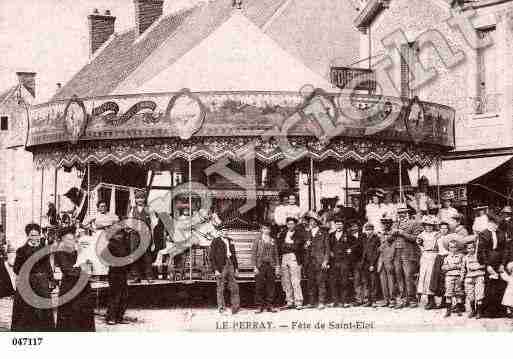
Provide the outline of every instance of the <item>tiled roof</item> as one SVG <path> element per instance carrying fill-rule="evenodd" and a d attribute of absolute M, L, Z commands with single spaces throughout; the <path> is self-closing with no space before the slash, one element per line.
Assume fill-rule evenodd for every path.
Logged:
<path fill-rule="evenodd" d="M 148 75 L 144 69 L 162 70 L 175 62 L 209 35 L 229 18 L 233 10 L 232 0 L 213 0 L 179 12 L 165 16 L 142 37 L 137 41 L 135 28 L 120 34 L 116 34 L 90 62 L 85 66 L 54 96 L 52 100 L 69 98 L 73 96 L 86 97 L 107 95 L 111 93 L 128 78 L 130 82 L 139 83 Z M 327 62 L 337 57 L 334 48 L 345 58 L 358 58 L 358 37 L 350 38 L 353 49 L 349 51 L 340 44 L 346 33 L 340 34 L 340 27 L 346 12 L 332 12 L 330 16 L 331 25 L 317 23 L 318 29 L 310 31 L 308 27 L 316 24 L 314 20 L 316 9 L 312 7 L 309 0 L 245 0 L 242 9 L 244 15 L 256 25 L 262 28 L 272 19 L 272 22 L 266 31 L 284 49 L 301 60 L 309 67 L 321 75 L 325 75 Z M 316 0 L 315 5 L 322 3 L 324 15 L 329 14 L 328 8 L 333 6 L 332 0 Z M 273 17 L 286 7 L 291 12 L 277 18 Z M 329 30 L 330 36 L 319 39 L 319 34 Z M 295 34 L 289 27 L 296 28 L 302 34 Z M 323 42 L 323 49 L 316 43 Z M 355 17 L 348 13 L 348 19 Z M 347 11 L 355 11 L 348 6 Z M 299 24 L 302 18 L 306 20 Z M 140 66 L 144 61 L 146 66 Z"/>

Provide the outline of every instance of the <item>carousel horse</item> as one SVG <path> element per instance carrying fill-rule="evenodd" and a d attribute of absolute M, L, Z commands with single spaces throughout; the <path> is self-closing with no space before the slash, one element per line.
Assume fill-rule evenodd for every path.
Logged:
<path fill-rule="evenodd" d="M 172 230 L 171 241 L 166 243 L 166 247 L 158 252 L 153 266 L 163 266 L 163 256 L 168 255 L 171 259 L 176 256 L 184 252 L 193 246 L 208 247 L 213 239 L 221 235 L 217 228 L 222 224 L 217 214 L 209 215 L 206 210 L 201 210 L 190 219 L 187 217 L 180 217 L 173 222 L 174 230 Z"/>

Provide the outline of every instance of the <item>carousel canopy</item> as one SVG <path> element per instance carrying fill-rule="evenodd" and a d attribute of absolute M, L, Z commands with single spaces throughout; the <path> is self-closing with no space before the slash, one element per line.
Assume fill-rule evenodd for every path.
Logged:
<path fill-rule="evenodd" d="M 317 90 L 305 97 L 298 93 L 280 92 L 209 92 L 193 93 L 188 91 L 147 95 L 115 96 L 58 101 L 34 107 L 30 113 L 30 127 L 27 148 L 34 153 L 37 166 L 84 164 L 88 162 L 145 163 L 152 161 L 171 161 L 177 158 L 189 159 L 206 158 L 212 162 L 224 157 L 242 159 L 250 153 L 263 162 L 272 162 L 285 158 L 296 160 L 306 156 L 320 161 L 330 157 L 343 161 L 350 160 L 361 162 L 375 160 L 380 162 L 402 160 L 412 165 L 427 166 L 442 152 L 454 147 L 454 110 L 445 106 L 413 100 L 407 103 L 398 98 L 363 95 L 345 95 Z"/>

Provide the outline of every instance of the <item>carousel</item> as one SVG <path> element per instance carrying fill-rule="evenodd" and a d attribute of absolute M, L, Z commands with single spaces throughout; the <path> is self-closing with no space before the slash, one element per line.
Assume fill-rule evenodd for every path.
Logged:
<path fill-rule="evenodd" d="M 259 224 L 272 218 L 273 210 L 284 192 L 298 194 L 300 207 L 309 210 L 318 210 L 316 178 L 320 172 L 327 170 L 359 172 L 361 203 L 365 203 L 367 189 L 375 187 L 396 187 L 403 202 L 404 188 L 409 187 L 408 170 L 415 167 L 437 166 L 443 153 L 454 147 L 454 110 L 447 106 L 410 99 L 363 94 L 330 93 L 319 89 L 304 89 L 298 92 L 200 92 L 185 89 L 172 93 L 118 95 L 60 100 L 35 106 L 30 111 L 26 149 L 33 153 L 36 171 L 52 171 L 57 178 L 60 172 L 74 170 L 81 174 L 82 186 L 70 190 L 69 196 L 76 205 L 70 220 L 80 224 L 97 215 L 97 202 L 104 201 L 112 218 L 125 219 L 137 193 L 142 194 L 152 216 L 149 232 L 153 240 L 153 264 L 166 281 L 181 282 L 214 281 L 207 254 L 210 240 L 216 235 L 229 236 L 235 241 L 242 280 L 252 280 L 251 247 L 259 232 Z M 307 196 L 299 195 L 301 188 L 307 186 Z"/>

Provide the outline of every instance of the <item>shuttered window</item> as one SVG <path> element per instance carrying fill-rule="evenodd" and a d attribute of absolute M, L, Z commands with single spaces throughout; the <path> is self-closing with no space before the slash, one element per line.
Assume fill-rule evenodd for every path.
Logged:
<path fill-rule="evenodd" d="M 0 130 L 3 131 L 7 131 L 8 129 L 8 117 L 6 116 L 1 116 L 0 119 Z"/>

